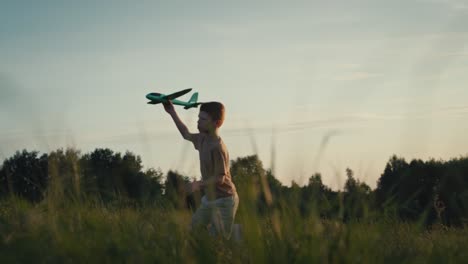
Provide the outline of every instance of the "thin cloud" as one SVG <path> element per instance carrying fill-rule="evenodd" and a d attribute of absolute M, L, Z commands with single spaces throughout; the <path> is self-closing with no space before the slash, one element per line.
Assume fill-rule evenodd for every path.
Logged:
<path fill-rule="evenodd" d="M 421 2 L 444 5 L 445 6 L 452 10 L 457 11 L 468 11 L 468 2 L 467 4 L 465 0 L 420 0 L 420 2 Z"/>
<path fill-rule="evenodd" d="M 435 54 L 435 56 L 446 57 L 463 57 L 468 56 L 468 52 L 461 51 L 459 52 L 442 52 Z"/>
<path fill-rule="evenodd" d="M 357 71 L 349 73 L 339 76 L 336 77 L 335 80 L 344 81 L 351 81 L 364 80 L 381 76 L 381 74 L 377 74 L 364 71 Z"/>
<path fill-rule="evenodd" d="M 353 70 L 358 68 L 362 66 L 361 64 L 355 63 L 341 63 L 336 65 L 338 68 L 347 69 L 351 69 Z"/>
<path fill-rule="evenodd" d="M 3 73 L 0 73 L 0 107 L 4 110 L 10 107 L 15 105 L 19 102 L 22 97 L 22 94 L 18 84 L 16 84 L 14 80 L 7 75 Z"/>

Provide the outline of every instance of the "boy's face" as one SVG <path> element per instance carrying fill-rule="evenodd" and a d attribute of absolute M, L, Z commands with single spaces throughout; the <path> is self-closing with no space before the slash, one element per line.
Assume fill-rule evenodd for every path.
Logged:
<path fill-rule="evenodd" d="M 211 117 L 207 112 L 201 111 L 200 112 L 198 116 L 198 121 L 197 126 L 199 131 L 203 133 L 207 133 L 215 129 L 216 127 L 216 122 L 213 121 Z"/>

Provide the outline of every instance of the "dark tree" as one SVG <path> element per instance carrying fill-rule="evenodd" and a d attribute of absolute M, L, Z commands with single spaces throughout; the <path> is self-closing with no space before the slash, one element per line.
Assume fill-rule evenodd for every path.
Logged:
<path fill-rule="evenodd" d="M 189 178 L 178 173 L 178 172 L 170 170 L 167 174 L 166 179 L 164 183 L 164 193 L 167 203 L 174 208 L 179 209 L 187 208 L 188 204 L 187 203 L 187 195 L 188 197 L 187 187 L 190 182 Z"/>
<path fill-rule="evenodd" d="M 38 151 L 30 151 L 24 150 L 21 152 L 17 151 L 13 157 L 9 158 L 4 161 L 0 172 L 1 194 L 4 195 L 16 195 L 25 199 L 36 202 L 41 200 L 44 196 L 46 191 L 48 180 L 48 170 L 47 155 L 44 154 L 38 158 Z"/>

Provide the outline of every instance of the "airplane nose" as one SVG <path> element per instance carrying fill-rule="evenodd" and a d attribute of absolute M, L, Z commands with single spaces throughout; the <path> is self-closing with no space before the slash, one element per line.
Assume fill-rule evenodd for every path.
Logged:
<path fill-rule="evenodd" d="M 147 97 L 145 98 L 150 99 L 151 93 L 150 93 L 145 96 Z"/>

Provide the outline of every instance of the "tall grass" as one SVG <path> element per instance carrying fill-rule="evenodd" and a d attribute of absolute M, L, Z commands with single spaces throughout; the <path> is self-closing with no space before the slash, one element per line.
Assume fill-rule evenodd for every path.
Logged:
<path fill-rule="evenodd" d="M 423 228 L 415 223 L 407 223 L 383 219 L 376 221 L 352 221 L 346 224 L 340 222 L 323 220 L 313 215 L 303 218 L 292 205 L 283 210 L 275 209 L 261 216 L 253 210 L 254 205 L 244 200 L 236 220 L 242 227 L 242 237 L 240 241 L 211 237 L 206 233 L 191 233 L 188 227 L 190 222 L 191 212 L 183 210 L 165 209 L 150 205 L 139 208 L 123 206 L 108 206 L 92 200 L 78 202 L 54 201 L 47 199 L 38 204 L 31 204 L 23 200 L 12 197 L 0 202 L 0 259 L 5 263 L 150 263 L 158 262 L 171 263 L 308 263 L 458 263 L 468 259 L 467 243 L 468 239 L 468 229 L 435 226 L 431 229 Z"/>

